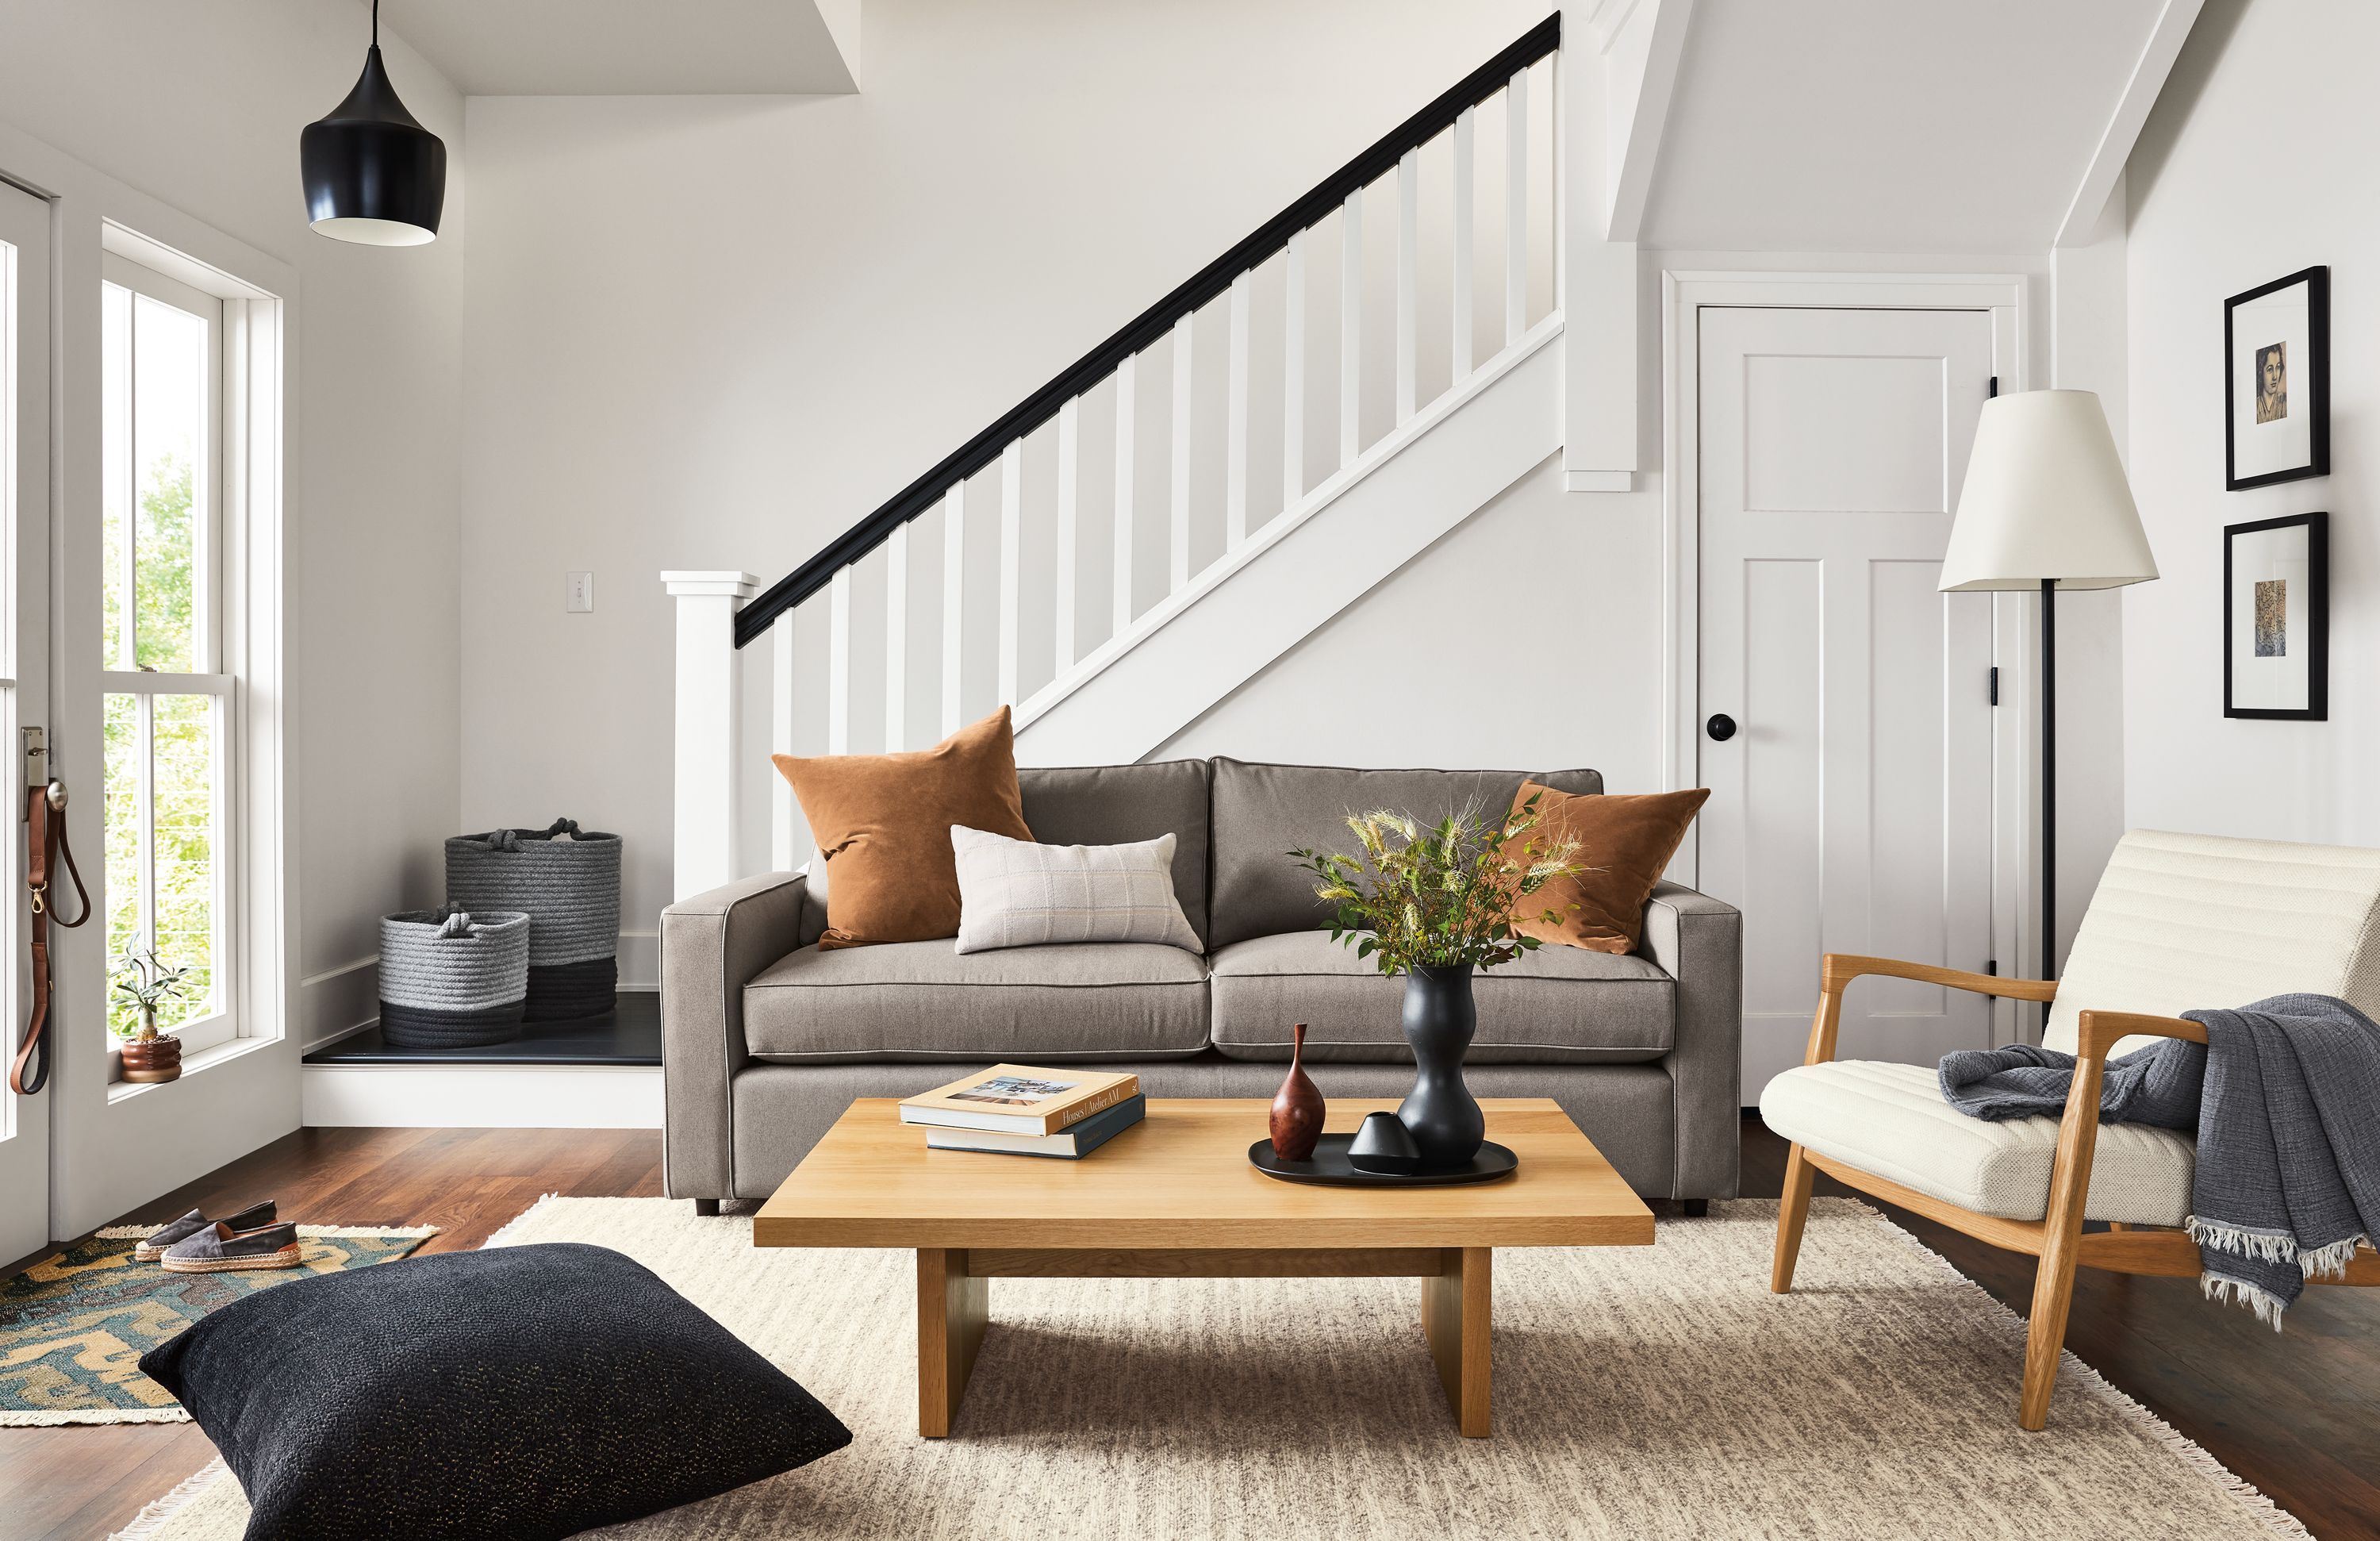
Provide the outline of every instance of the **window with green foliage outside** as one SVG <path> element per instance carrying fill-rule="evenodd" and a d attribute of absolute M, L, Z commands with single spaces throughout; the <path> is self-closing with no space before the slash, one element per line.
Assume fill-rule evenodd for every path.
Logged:
<path fill-rule="evenodd" d="M 168 1030 L 220 1012 L 222 774 L 228 683 L 219 671 L 209 576 L 213 546 L 214 385 L 219 305 L 173 302 L 146 291 L 174 292 L 170 280 L 103 285 L 103 623 L 105 900 L 109 967 L 117 968 L 128 951 L 153 951 L 162 965 L 191 969 L 184 994 L 160 1006 L 157 1025 Z M 109 1025 L 121 1036 L 138 1031 L 140 1011 L 111 995 Z"/>

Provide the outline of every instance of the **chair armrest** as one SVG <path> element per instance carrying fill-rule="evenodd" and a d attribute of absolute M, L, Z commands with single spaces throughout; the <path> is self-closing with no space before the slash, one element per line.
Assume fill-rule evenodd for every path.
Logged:
<path fill-rule="evenodd" d="M 1889 977 L 2010 999 L 2046 1002 L 2054 1000 L 2058 987 L 2056 980 L 2030 980 L 1979 974 L 1925 964 L 1868 956 L 1828 953 L 1822 959 L 1820 1001 L 1814 1021 L 1804 1064 L 1828 1063 L 1834 1058 L 1843 991 L 1852 980 L 1864 976 Z"/>
<path fill-rule="evenodd" d="M 1676 981 L 1672 1048 L 1660 1062 L 1672 1078 L 1674 1104 L 1673 1198 L 1735 1197 L 1740 1178 L 1742 992 L 1742 915 L 1733 905 L 1681 885 L 1658 883 L 1643 912 L 1639 951 Z"/>
<path fill-rule="evenodd" d="M 804 872 L 766 874 L 722 886 L 673 904 L 662 912 L 660 929 L 664 1088 L 664 1190 L 672 1197 L 721 1198 L 733 1197 L 733 1078 L 749 1059 L 744 1035 L 743 989 L 754 976 L 797 948 L 806 889 Z"/>
<path fill-rule="evenodd" d="M 2078 1013 L 2078 1060 L 2103 1061 L 2114 1045 L 2126 1037 L 2135 1036 L 2163 1037 L 2203 1044 L 2209 1042 L 2205 1026 L 2185 1019 L 2125 1013 L 2088 1010 Z"/>

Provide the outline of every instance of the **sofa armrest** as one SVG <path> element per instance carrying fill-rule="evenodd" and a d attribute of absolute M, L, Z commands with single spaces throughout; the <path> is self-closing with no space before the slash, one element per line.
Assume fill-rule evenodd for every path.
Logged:
<path fill-rule="evenodd" d="M 1741 1131 L 1742 916 L 1734 906 L 1676 883 L 1659 882 L 1645 907 L 1639 951 L 1677 981 L 1673 1048 L 1664 1061 L 1675 1087 L 1675 1197 L 1731 1197 L 1738 1194 Z"/>
<path fill-rule="evenodd" d="M 733 1109 L 731 1082 L 747 1060 L 743 1012 L 743 989 L 755 975 L 797 948 L 806 887 L 804 873 L 771 873 L 730 883 L 669 905 L 662 913 L 660 930 L 664 1089 L 664 1190 L 670 1196 L 716 1199 L 733 1196 Z"/>

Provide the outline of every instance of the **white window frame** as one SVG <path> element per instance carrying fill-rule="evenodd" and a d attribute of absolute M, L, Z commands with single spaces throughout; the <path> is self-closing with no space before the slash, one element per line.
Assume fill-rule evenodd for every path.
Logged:
<path fill-rule="evenodd" d="M 156 918 L 154 701 L 158 696 L 204 696 L 212 698 L 211 870 L 213 891 L 208 910 L 213 927 L 208 952 L 213 1009 L 174 1026 L 186 1059 L 240 1037 L 237 918 L 227 903 L 235 889 L 242 840 L 225 788 L 237 779 L 241 734 L 236 714 L 235 676 L 222 667 L 224 637 L 230 629 L 223 602 L 224 498 L 226 310 L 237 304 L 111 249 L 102 255 L 103 282 L 200 318 L 207 327 L 205 430 L 192 473 L 202 510 L 195 530 L 193 673 L 167 673 L 135 668 L 138 617 L 134 596 L 140 489 L 134 461 L 139 431 L 128 400 L 126 443 L 120 446 L 126 499 L 122 564 L 106 577 L 119 593 L 118 669 L 101 671 L 103 696 L 130 695 L 140 701 L 140 917 L 136 941 L 153 948 Z M 134 302 L 126 345 L 137 351 L 139 305 Z M 131 358 L 125 359 L 126 389 L 131 389 Z"/>

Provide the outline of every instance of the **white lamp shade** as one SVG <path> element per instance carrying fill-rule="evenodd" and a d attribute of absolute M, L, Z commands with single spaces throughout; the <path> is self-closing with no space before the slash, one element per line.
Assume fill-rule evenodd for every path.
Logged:
<path fill-rule="evenodd" d="M 1995 397 L 1984 406 L 1942 567 L 1940 590 L 2037 590 L 2046 579 L 2063 588 L 2104 588 L 2155 579 L 2159 576 L 2099 399 L 2094 392 L 2046 389 Z"/>

